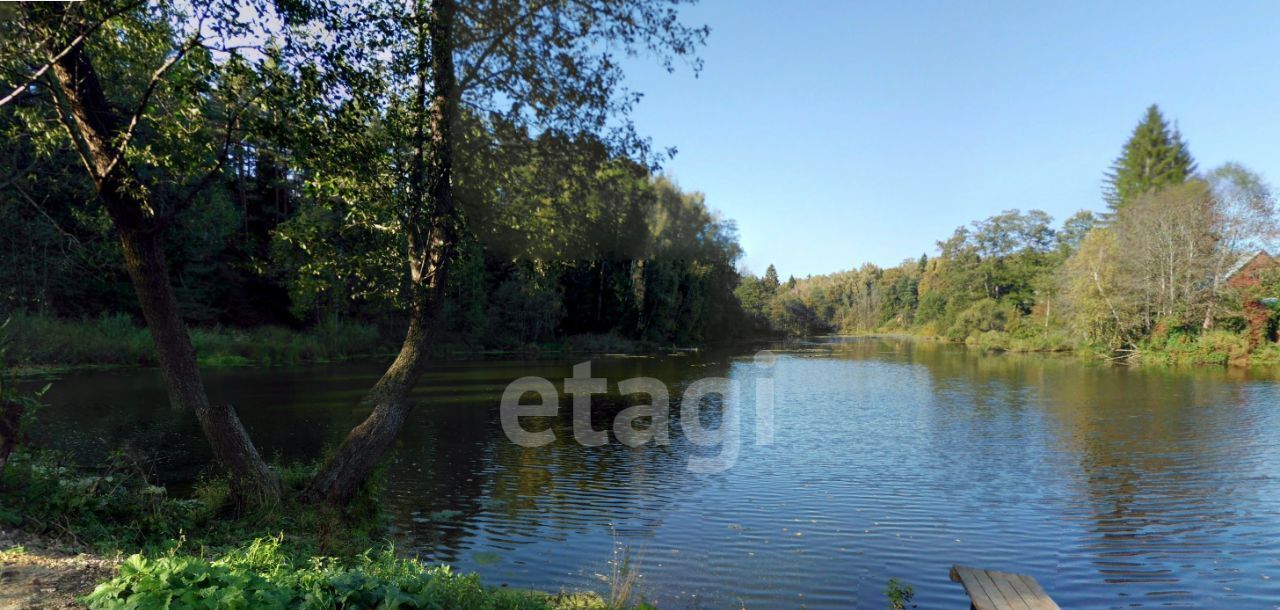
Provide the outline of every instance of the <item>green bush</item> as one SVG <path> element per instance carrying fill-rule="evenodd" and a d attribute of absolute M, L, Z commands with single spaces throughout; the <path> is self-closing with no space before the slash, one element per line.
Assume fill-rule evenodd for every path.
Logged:
<path fill-rule="evenodd" d="M 1250 357 L 1250 365 L 1257 367 L 1276 367 L 1280 366 L 1280 345 L 1273 343 L 1265 343 L 1258 347 Z"/>
<path fill-rule="evenodd" d="M 1214 330 L 1201 335 L 1198 342 L 1204 363 L 1209 363 L 1239 365 L 1247 364 L 1250 350 L 1247 337 L 1220 330 Z"/>
<path fill-rule="evenodd" d="M 1017 310 L 1010 305 L 1000 303 L 991 299 L 984 299 L 974 303 L 958 315 L 955 321 L 946 332 L 945 336 L 949 340 L 957 342 L 964 342 L 970 337 L 991 331 L 1005 331 L 1007 326 L 1018 317 Z"/>
<path fill-rule="evenodd" d="M 4 495 L 0 509 L 0 522 L 32 532 L 89 544 L 101 549 L 116 549 L 122 544 L 135 545 L 157 540 L 191 526 L 197 521 L 204 506 L 197 500 L 185 501 L 169 499 L 164 488 L 151 485 L 138 475 L 122 454 L 113 454 L 104 468 L 92 471 L 76 467 L 66 457 L 50 452 L 36 453 L 20 450 L 13 453 L 0 478 L 0 494 Z"/>
<path fill-rule="evenodd" d="M 376 477 L 348 508 L 341 510 L 300 504 L 294 499 L 315 470 L 313 465 L 277 467 L 286 490 L 286 500 L 266 513 L 238 514 L 225 480 L 208 477 L 197 482 L 189 498 L 172 497 L 165 488 L 150 483 L 138 461 L 123 453 L 114 453 L 102 467 L 90 469 L 76 466 L 69 457 L 52 451 L 33 452 L 23 447 L 13 453 L 0 476 L 0 523 L 65 542 L 85 545 L 103 554 L 165 548 L 186 535 L 192 544 L 208 548 L 229 548 L 251 538 L 285 530 L 297 534 L 290 538 L 290 550 L 300 556 L 322 552 L 360 552 L 383 530 L 383 518 L 376 501 Z"/>
<path fill-rule="evenodd" d="M 996 330 L 989 330 L 966 336 L 964 340 L 965 344 L 969 346 L 992 351 L 1009 351 L 1012 339 L 1008 333 Z"/>
<path fill-rule="evenodd" d="M 236 609 L 241 608 L 287 609 L 365 609 L 380 608 L 474 610 L 554 610 L 572 608 L 606 608 L 598 596 L 548 594 L 485 587 L 475 574 L 458 574 L 446 566 L 429 567 L 416 560 L 401 558 L 390 547 L 380 552 L 366 552 L 347 562 L 331 558 L 313 558 L 298 566 L 281 549 L 281 537 L 256 539 L 249 545 L 212 560 L 170 553 L 155 558 L 133 555 L 124 562 L 117 577 L 101 584 L 83 600 L 93 610 L 119 610 L 142 608 Z"/>
<path fill-rule="evenodd" d="M 1251 362 L 1247 337 L 1222 330 L 1211 330 L 1197 336 L 1183 331 L 1172 332 L 1144 345 L 1135 359 L 1137 363 L 1153 365 L 1191 365 L 1242 366 Z"/>

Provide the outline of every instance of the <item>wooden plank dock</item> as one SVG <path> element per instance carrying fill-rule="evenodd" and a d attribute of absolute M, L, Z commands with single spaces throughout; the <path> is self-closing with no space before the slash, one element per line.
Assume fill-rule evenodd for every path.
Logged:
<path fill-rule="evenodd" d="M 956 565 L 950 571 L 951 580 L 962 584 L 971 601 L 971 609 L 976 610 L 1061 610 L 1033 577 L 1026 575 L 980 569 Z"/>

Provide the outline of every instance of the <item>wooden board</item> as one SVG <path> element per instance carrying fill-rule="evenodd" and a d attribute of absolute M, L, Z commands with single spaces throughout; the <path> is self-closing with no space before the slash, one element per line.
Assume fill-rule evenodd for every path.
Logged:
<path fill-rule="evenodd" d="M 1061 610 L 1032 576 L 973 568 L 957 565 L 952 567 L 950 577 L 952 581 L 961 583 L 971 600 L 972 606 L 975 610 Z"/>

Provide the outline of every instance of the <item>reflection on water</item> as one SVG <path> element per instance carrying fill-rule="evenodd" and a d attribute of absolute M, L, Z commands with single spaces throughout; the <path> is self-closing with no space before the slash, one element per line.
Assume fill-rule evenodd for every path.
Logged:
<path fill-rule="evenodd" d="M 962 590 L 946 580 L 949 564 L 962 563 L 1034 574 L 1064 607 L 1280 607 L 1280 387 L 1271 379 L 1217 370 L 1182 372 L 1124 370 L 1051 357 L 987 356 L 951 346 L 886 339 L 828 340 L 781 351 L 773 367 L 761 369 L 748 354 L 595 359 L 593 375 L 610 378 L 610 396 L 596 396 L 596 429 L 609 429 L 612 415 L 630 403 L 616 394 L 616 381 L 641 375 L 660 378 L 672 387 L 671 445 L 584 447 L 574 444 L 568 396 L 562 396 L 562 417 L 527 428 L 551 427 L 558 441 L 531 449 L 508 442 L 500 427 L 498 401 L 507 382 L 533 374 L 563 385 L 573 361 L 487 361 L 442 363 L 423 381 L 419 406 L 394 452 L 385 493 L 397 542 L 427 558 L 479 571 L 491 582 L 521 587 L 599 589 L 615 544 L 626 544 L 642 567 L 641 591 L 664 607 L 883 608 L 885 582 L 893 575 L 915 585 L 920 608 L 966 607 Z M 191 477 L 208 456 L 192 417 L 168 409 L 158 373 L 132 371 L 75 373 L 55 383 L 41 425 L 44 436 L 90 457 L 125 440 L 155 455 L 172 481 Z M 235 404 L 264 451 L 288 458 L 309 458 L 363 417 L 359 398 L 381 370 L 377 364 L 346 364 L 294 370 L 221 370 L 207 375 L 212 397 Z M 695 448 L 681 432 L 678 398 L 688 382 L 711 376 L 729 377 L 743 390 L 729 401 L 740 414 L 741 447 L 735 465 L 724 473 L 695 475 L 685 467 L 691 455 L 715 455 L 716 447 Z M 773 445 L 755 445 L 755 380 L 771 376 L 775 388 Z M 703 425 L 722 425 L 719 409 L 703 410 Z"/>

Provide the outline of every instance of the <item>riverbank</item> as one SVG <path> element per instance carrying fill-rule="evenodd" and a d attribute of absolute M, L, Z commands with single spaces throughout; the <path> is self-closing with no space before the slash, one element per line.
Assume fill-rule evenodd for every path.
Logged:
<path fill-rule="evenodd" d="M 184 608 L 271 607 L 373 607 L 390 602 L 402 608 L 449 608 L 459 610 L 611 610 L 609 603 L 596 593 L 548 593 L 485 587 L 475 575 L 457 573 L 447 566 L 428 566 L 410 558 L 397 556 L 391 547 L 380 553 L 367 552 L 347 568 L 341 559 L 310 557 L 300 565 L 280 552 L 280 538 L 258 538 L 243 547 L 214 558 L 174 552 L 151 556 L 136 553 L 127 558 L 102 556 L 74 546 L 0 525 L 0 608 L 35 610 L 77 608 L 101 609 L 170 607 L 175 603 Z"/>
<path fill-rule="evenodd" d="M 24 314 L 12 314 L 0 337 L 0 350 L 8 367 L 22 369 L 85 367 L 153 366 L 158 362 L 154 344 L 146 328 L 135 323 L 129 316 L 118 314 L 75 320 Z M 201 366 L 278 365 L 331 361 L 390 352 L 395 344 L 385 339 L 375 326 L 332 319 L 305 330 L 271 326 L 246 329 L 215 327 L 193 327 L 190 332 Z"/>
<path fill-rule="evenodd" d="M 1073 355 L 1085 361 L 1122 363 L 1128 366 L 1262 368 L 1280 368 L 1280 344 L 1267 341 L 1251 349 L 1247 336 L 1229 331 L 1214 330 L 1196 334 L 1173 334 L 1153 337 L 1134 348 L 1116 352 L 1097 346 L 1070 339 L 1065 333 L 1049 331 L 1031 336 L 1017 336 L 1001 331 L 988 331 L 971 335 L 959 339 L 937 334 L 926 327 L 913 331 L 868 332 L 845 335 L 931 341 L 955 344 L 990 352 L 1021 354 L 1056 354 Z"/>
<path fill-rule="evenodd" d="M 156 366 L 157 360 L 154 344 L 147 330 L 122 313 L 80 320 L 69 320 L 36 315 L 12 314 L 0 335 L 0 364 L 11 374 L 44 374 L 76 369 Z M 394 355 L 402 338 L 373 325 L 350 321 L 330 320 L 305 329 L 268 326 L 245 329 L 218 327 L 194 327 L 189 330 L 201 367 L 278 366 L 334 362 Z M 599 354 L 650 355 L 697 350 L 701 348 L 663 345 L 606 333 L 576 335 L 552 342 L 517 345 L 487 345 L 445 340 L 433 346 L 433 357 L 446 358 L 533 357 L 550 354 Z"/>
<path fill-rule="evenodd" d="M 548 593 L 486 586 L 477 575 L 458 572 L 446 565 L 428 565 L 397 551 L 389 542 L 377 543 L 389 535 L 374 491 L 368 490 L 343 510 L 300 504 L 295 498 L 311 472 L 306 466 L 279 468 L 286 491 L 285 501 L 269 510 L 244 514 L 230 501 L 225 484 L 215 478 L 202 480 L 188 497 L 170 497 L 166 489 L 152 484 L 142 468 L 118 454 L 104 468 L 84 468 L 53 452 L 16 452 L 0 475 L 0 608 L 53 608 L 86 607 L 98 610 L 179 606 L 185 608 L 267 607 L 271 608 L 348 607 L 450 608 L 457 610 L 607 610 L 647 607 L 633 604 L 627 579 L 610 583 L 609 599 L 588 591 Z"/>

